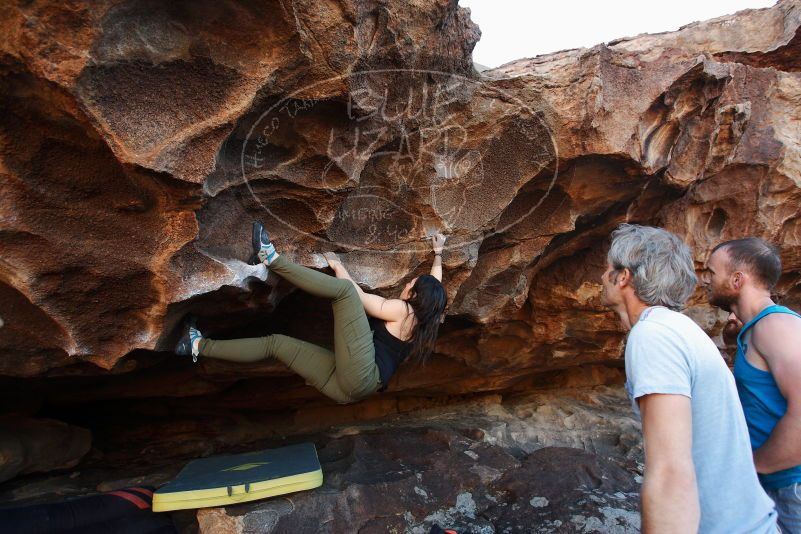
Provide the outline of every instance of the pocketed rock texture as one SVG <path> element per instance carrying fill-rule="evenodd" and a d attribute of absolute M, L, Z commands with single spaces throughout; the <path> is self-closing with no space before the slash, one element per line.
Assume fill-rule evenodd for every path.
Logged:
<path fill-rule="evenodd" d="M 608 383 L 621 364 L 623 333 L 598 301 L 606 237 L 622 221 L 661 225 L 683 236 L 694 249 L 698 268 L 717 241 L 759 234 L 781 246 L 785 272 L 777 290 L 783 304 L 801 305 L 801 32 L 801 0 L 782 0 L 770 9 L 745 11 L 664 34 L 642 36 L 516 61 L 480 75 L 472 69 L 471 52 L 481 33 L 455 1 L 312 1 L 200 2 L 5 2 L 0 8 L 0 325 L 0 367 L 7 413 L 58 417 L 93 431 L 96 442 L 169 449 L 187 441 L 214 450 L 260 436 L 265 420 L 285 429 L 319 428 L 331 422 L 401 413 L 483 392 L 513 392 L 534 387 L 561 387 L 580 374 L 584 383 Z M 439 229 L 450 236 L 443 261 L 450 304 L 432 362 L 425 370 L 403 367 L 385 394 L 357 407 L 336 407 L 273 361 L 246 366 L 206 361 L 194 367 L 169 355 L 184 316 L 197 314 L 204 334 L 220 338 L 281 332 L 331 344 L 329 304 L 301 295 L 261 268 L 248 265 L 250 223 L 263 219 L 283 254 L 302 264 L 322 268 L 321 252 L 334 249 L 364 288 L 389 296 L 430 265 L 428 234 Z M 699 289 L 687 311 L 714 335 L 726 316 L 707 306 Z"/>

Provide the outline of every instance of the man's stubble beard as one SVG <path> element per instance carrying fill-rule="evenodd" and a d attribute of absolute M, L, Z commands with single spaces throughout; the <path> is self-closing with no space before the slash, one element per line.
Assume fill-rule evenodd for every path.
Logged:
<path fill-rule="evenodd" d="M 708 295 L 708 300 L 711 305 L 718 307 L 727 312 L 732 313 L 732 305 L 737 302 L 737 295 L 731 294 L 733 293 L 728 294 L 709 292 Z"/>

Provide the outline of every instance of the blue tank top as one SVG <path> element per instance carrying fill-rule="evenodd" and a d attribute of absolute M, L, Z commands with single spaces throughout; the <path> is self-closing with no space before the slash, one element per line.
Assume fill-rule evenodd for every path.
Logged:
<path fill-rule="evenodd" d="M 780 305 L 773 305 L 764 309 L 743 327 L 737 337 L 737 352 L 734 369 L 734 377 L 748 427 L 752 449 L 757 449 L 765 443 L 779 420 L 786 413 L 787 403 L 771 373 L 757 368 L 748 362 L 746 358 L 747 345 L 742 340 L 743 335 L 760 320 L 771 313 L 786 313 L 801 317 L 798 313 Z M 801 465 L 769 474 L 759 474 L 760 481 L 765 488 L 772 489 L 782 488 L 801 481 Z"/>

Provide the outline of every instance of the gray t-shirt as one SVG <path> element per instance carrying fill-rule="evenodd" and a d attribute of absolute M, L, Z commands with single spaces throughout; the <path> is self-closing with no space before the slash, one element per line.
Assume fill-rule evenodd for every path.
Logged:
<path fill-rule="evenodd" d="M 746 423 L 738 397 L 733 377 L 714 343 L 693 320 L 682 314 L 663 307 L 653 307 L 645 310 L 629 334 L 625 354 L 626 388 L 633 401 L 635 413 L 639 416 L 636 399 L 647 394 L 679 394 L 690 398 L 692 407 L 692 453 L 699 495 L 701 516 L 699 532 L 728 534 L 741 533 L 777 533 L 776 516 L 773 502 L 759 484 L 753 461 Z"/>

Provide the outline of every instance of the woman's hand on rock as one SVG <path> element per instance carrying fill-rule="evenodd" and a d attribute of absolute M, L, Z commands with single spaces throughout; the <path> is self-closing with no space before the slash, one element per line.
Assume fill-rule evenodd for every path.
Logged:
<path fill-rule="evenodd" d="M 438 232 L 432 236 L 432 243 L 433 249 L 435 254 L 441 254 L 446 240 L 446 236 Z"/>
<path fill-rule="evenodd" d="M 327 261 L 329 266 L 335 271 L 343 266 L 338 256 L 335 252 L 324 252 L 323 256 Z"/>

